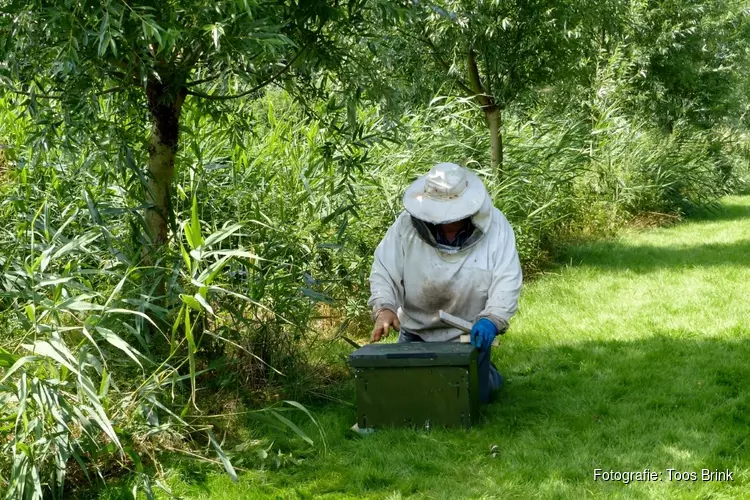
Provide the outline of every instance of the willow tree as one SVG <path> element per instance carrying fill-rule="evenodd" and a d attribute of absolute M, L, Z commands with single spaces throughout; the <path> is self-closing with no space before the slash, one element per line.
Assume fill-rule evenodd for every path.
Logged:
<path fill-rule="evenodd" d="M 1 67 L 14 92 L 32 96 L 36 99 L 59 99 L 75 107 L 88 95 L 121 94 L 135 106 L 146 106 L 150 123 L 145 193 L 147 207 L 144 219 L 150 243 L 145 252 L 150 261 L 154 251 L 168 242 L 172 203 L 172 189 L 181 113 L 186 99 L 221 101 L 256 95 L 270 84 L 286 85 L 292 79 L 311 79 L 315 72 L 342 63 L 335 45 L 351 30 L 357 30 L 357 13 L 362 3 L 356 0 L 332 3 L 320 0 L 263 1 L 255 0 L 6 0 L 0 16 L 0 32 L 5 35 L 2 47 L 4 63 Z M 289 89 L 301 89 L 302 85 L 289 85 Z"/>
<path fill-rule="evenodd" d="M 634 101 L 647 118 L 671 133 L 677 121 L 684 121 L 704 129 L 710 129 L 717 124 L 740 120 L 747 112 L 747 72 L 750 49 L 750 13 L 745 2 L 734 0 L 670 0 L 662 2 L 633 5 L 632 21 L 628 27 L 633 55 L 640 78 L 634 78 Z"/>
<path fill-rule="evenodd" d="M 491 166 L 499 173 L 503 167 L 502 113 L 524 92 L 559 83 L 579 70 L 592 46 L 591 40 L 596 34 L 599 12 L 593 9 L 598 0 L 576 0 L 568 3 L 551 0 L 440 0 L 434 1 L 406 0 L 399 9 L 385 12 L 392 20 L 388 25 L 393 27 L 391 42 L 386 49 L 401 52 L 399 63 L 394 65 L 394 71 L 406 72 L 413 81 L 426 84 L 429 90 L 437 90 L 436 84 L 445 89 L 446 85 L 462 95 L 473 98 L 480 106 L 489 131 L 491 148 Z"/>

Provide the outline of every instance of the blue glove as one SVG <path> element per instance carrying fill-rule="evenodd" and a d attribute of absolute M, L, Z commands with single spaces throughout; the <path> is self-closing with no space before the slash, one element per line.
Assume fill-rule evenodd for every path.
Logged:
<path fill-rule="evenodd" d="M 475 323 L 470 333 L 470 340 L 472 345 L 481 350 L 485 350 L 489 349 L 498 332 L 496 327 L 488 318 L 482 318 Z"/>

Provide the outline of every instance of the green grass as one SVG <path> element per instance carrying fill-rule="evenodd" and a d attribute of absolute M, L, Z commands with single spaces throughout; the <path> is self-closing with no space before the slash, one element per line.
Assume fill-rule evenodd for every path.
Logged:
<path fill-rule="evenodd" d="M 327 437 L 327 449 L 301 456 L 301 463 L 276 470 L 243 472 L 237 485 L 216 470 L 184 462 L 171 469 L 166 482 L 183 498 L 230 499 L 263 498 L 688 498 L 738 498 L 750 491 L 750 325 L 750 197 L 725 198 L 722 211 L 667 228 L 626 233 L 619 239 L 573 247 L 564 258 L 565 265 L 525 286 L 519 314 L 494 357 L 506 380 L 498 402 L 485 409 L 483 423 L 470 430 L 380 431 L 364 438 L 352 438 L 346 432 L 355 419 L 353 406 L 331 405 L 315 409 Z M 659 482 L 624 483 L 593 481 L 594 468 L 623 471 L 649 468 L 663 474 Z M 728 468 L 734 472 L 734 482 L 669 482 L 666 475 L 669 468 L 685 471 Z M 127 487 L 106 490 L 100 498 L 124 498 Z M 346 397 L 353 398 L 350 384 L 340 390 Z"/>

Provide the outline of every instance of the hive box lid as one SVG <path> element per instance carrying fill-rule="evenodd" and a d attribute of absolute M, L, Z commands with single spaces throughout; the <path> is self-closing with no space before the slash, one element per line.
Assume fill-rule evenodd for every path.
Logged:
<path fill-rule="evenodd" d="M 369 344 L 362 347 L 349 356 L 351 366 L 356 368 L 369 367 L 405 367 L 428 366 L 467 366 L 478 356 L 475 348 L 469 344 L 464 344 L 453 342 L 406 342 L 402 343 Z"/>

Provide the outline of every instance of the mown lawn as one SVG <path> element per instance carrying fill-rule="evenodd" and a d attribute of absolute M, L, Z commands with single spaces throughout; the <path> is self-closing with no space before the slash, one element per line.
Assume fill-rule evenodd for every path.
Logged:
<path fill-rule="evenodd" d="M 337 403 L 314 409 L 327 437 L 327 451 L 300 452 L 301 463 L 274 470 L 242 472 L 238 485 L 216 470 L 186 462 L 179 463 L 168 473 L 167 482 L 179 497 L 209 499 L 290 498 L 741 498 L 750 493 L 750 197 L 730 197 L 723 200 L 723 211 L 668 228 L 627 233 L 618 240 L 588 244 L 569 250 L 564 266 L 525 287 L 518 316 L 494 356 L 506 380 L 498 402 L 485 409 L 484 422 L 471 430 L 381 431 L 364 438 L 354 438 L 346 432 L 355 419 L 353 407 Z M 661 473 L 661 481 L 632 483 L 594 481 L 594 468 L 619 471 L 653 470 Z M 733 471 L 733 482 L 702 482 L 699 476 L 702 468 Z M 668 481 L 669 469 L 698 472 L 698 481 Z M 129 488 L 124 484 L 103 492 L 99 498 L 124 498 Z M 343 397 L 353 398 L 352 386 L 342 388 Z"/>

